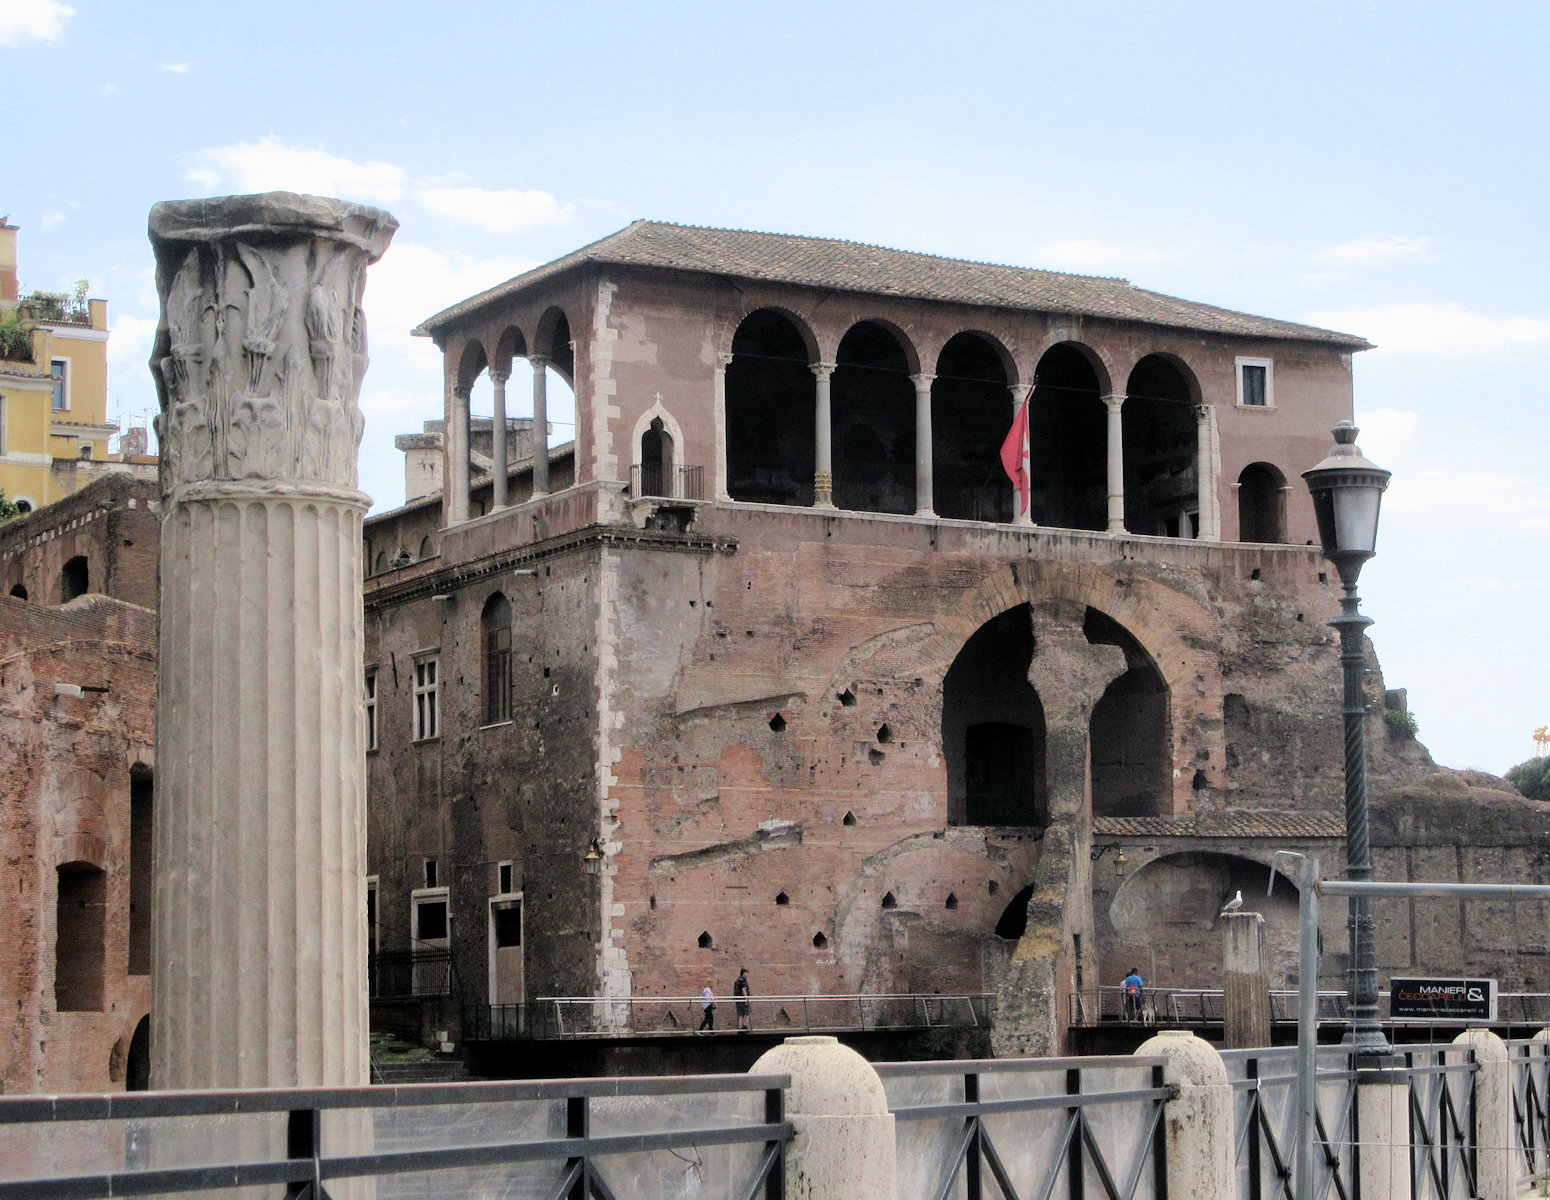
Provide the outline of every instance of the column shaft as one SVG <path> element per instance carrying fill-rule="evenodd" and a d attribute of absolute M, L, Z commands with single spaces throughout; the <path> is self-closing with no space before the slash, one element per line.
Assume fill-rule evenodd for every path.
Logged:
<path fill-rule="evenodd" d="M 447 460 L 444 476 L 447 481 L 446 511 L 444 520 L 450 525 L 468 521 L 470 514 L 470 445 L 469 438 L 470 416 L 470 388 L 454 385 L 450 390 L 451 401 L 448 414 L 446 445 Z"/>
<path fill-rule="evenodd" d="M 549 467 L 546 374 L 549 359 L 543 356 L 530 356 L 533 375 L 533 435 L 532 498 L 548 495 L 550 490 Z"/>
<path fill-rule="evenodd" d="M 492 439 L 492 508 L 498 509 L 508 506 L 508 465 L 506 398 L 505 388 L 510 372 L 491 370 L 490 374 L 493 390 Z"/>
<path fill-rule="evenodd" d="M 1108 395 L 1102 398 L 1107 410 L 1107 455 L 1106 462 L 1107 484 L 1107 531 L 1114 534 L 1125 533 L 1124 463 L 1122 407 L 1125 399 L 1124 395 Z"/>
<path fill-rule="evenodd" d="M 831 385 L 835 364 L 819 363 L 811 366 L 816 381 L 815 394 L 815 459 L 814 508 L 833 508 Z"/>
<path fill-rule="evenodd" d="M 916 396 L 916 421 L 915 456 L 917 516 L 934 516 L 932 401 L 931 394 L 934 376 L 922 374 L 912 377 Z"/>
<path fill-rule="evenodd" d="M 1031 511 L 1024 511 L 1022 497 L 1017 485 L 1011 484 L 1013 520 L 1014 525 L 1032 526 Z M 1012 397 L 1012 416 L 1015 423 L 1021 405 L 1032 405 L 1032 388 L 1026 389 L 1019 385 L 1011 385 L 1009 389 Z M 1025 423 L 1022 445 L 1023 462 L 1031 468 L 1031 450 L 1027 428 Z M 1031 510 L 1031 491 L 1029 505 Z"/>
<path fill-rule="evenodd" d="M 1209 405 L 1199 405 L 1197 409 L 1197 477 L 1198 537 L 1203 540 L 1220 541 L 1220 507 L 1218 495 L 1220 470 L 1220 460 L 1215 409 Z"/>
<path fill-rule="evenodd" d="M 726 371 L 734 356 L 728 352 L 718 352 L 714 376 L 715 472 L 713 483 L 713 495 L 716 500 L 729 500 L 728 479 L 726 405 Z"/>

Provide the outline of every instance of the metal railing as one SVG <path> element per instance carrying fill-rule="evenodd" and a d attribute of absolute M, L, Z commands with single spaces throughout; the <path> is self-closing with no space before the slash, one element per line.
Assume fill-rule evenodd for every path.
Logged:
<path fill-rule="evenodd" d="M 291 1196 L 321 1200 L 330 1181 L 352 1178 L 374 1179 L 376 1197 L 519 1195 L 561 1200 L 706 1194 L 741 1200 L 781 1200 L 785 1151 L 793 1130 L 782 1109 L 790 1077 L 734 1075 L 332 1089 L 120 1094 L 70 1097 L 0 1097 L 0 1200 L 80 1200 L 127 1195 L 222 1194 L 234 1188 L 268 1185 Z"/>
<path fill-rule="evenodd" d="M 1478 1069 L 1473 1050 L 1460 1044 L 1406 1048 L 1402 1051 L 1409 1080 L 1410 1135 L 1412 1196 L 1415 1200 L 1471 1200 L 1478 1195 L 1478 1169 L 1474 1122 L 1474 1087 Z"/>
<path fill-rule="evenodd" d="M 1541 1184 L 1550 1180 L 1550 1042 L 1530 1039 L 1507 1042 L 1512 1068 L 1513 1115 L 1516 1147 L 1519 1158 L 1519 1175 L 1526 1183 Z"/>
<path fill-rule="evenodd" d="M 631 469 L 631 495 L 635 497 L 651 497 L 694 500 L 704 499 L 703 480 L 703 466 L 670 466 L 658 463 L 634 464 Z"/>
<path fill-rule="evenodd" d="M 1117 1023 L 1199 1026 L 1222 1023 L 1223 990 L 1215 989 L 1145 988 L 1138 1006 L 1127 1003 L 1121 986 L 1103 986 L 1069 994 L 1070 1024 L 1081 1026 Z M 1550 993 L 1504 993 L 1499 995 L 1496 1025 L 1550 1025 Z M 1342 989 L 1318 992 L 1318 1017 L 1321 1021 L 1344 1022 L 1348 1019 L 1348 993 Z M 1297 1019 L 1297 994 L 1295 990 L 1274 990 L 1269 993 L 1271 1022 L 1294 1024 Z M 1380 1015 L 1385 1019 L 1413 1025 L 1435 1024 L 1424 1018 L 1389 1018 L 1388 1013 L 1388 991 L 1379 993 Z"/>
<path fill-rule="evenodd" d="M 548 1040 L 624 1037 L 665 1037 L 697 1033 L 705 1020 L 700 996 L 655 998 L 542 997 L 519 1005 L 465 1006 L 463 1013 L 463 1041 Z M 748 1030 L 783 1035 L 925 1029 L 956 1026 L 989 1027 L 993 997 L 988 992 L 956 995 L 922 994 L 860 994 L 760 996 L 749 1000 Z M 740 1021 L 735 998 L 718 997 L 711 1033 L 737 1033 Z"/>
<path fill-rule="evenodd" d="M 1295 1048 L 1225 1051 L 1222 1055 L 1234 1093 L 1235 1159 L 1239 1200 L 1292 1200 L 1296 1094 Z M 1319 1051 L 1316 1078 L 1314 1184 L 1308 1195 L 1345 1199 L 1353 1195 L 1355 1174 L 1354 1118 L 1355 1074 L 1350 1068 L 1348 1053 L 1337 1046 Z"/>
<path fill-rule="evenodd" d="M 1171 1094 L 1163 1079 L 1163 1058 L 1125 1056 L 1116 1057 L 876 1064 L 895 1120 L 899 1200 L 938 1200 L 949 1196 L 972 1200 L 1100 1196 L 1113 1200 L 1155 1200 L 1167 1194 L 1162 1107 Z"/>
<path fill-rule="evenodd" d="M 410 999 L 455 995 L 459 990 L 452 954 L 449 950 L 416 949 L 418 950 L 379 952 L 368 957 L 369 995 L 371 999 Z"/>

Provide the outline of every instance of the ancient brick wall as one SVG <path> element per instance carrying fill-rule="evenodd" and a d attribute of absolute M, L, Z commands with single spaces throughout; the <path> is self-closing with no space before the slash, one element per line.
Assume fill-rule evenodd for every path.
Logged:
<path fill-rule="evenodd" d="M 74 559 L 86 559 L 89 590 L 152 609 L 157 603 L 159 524 L 152 505 L 159 493 L 156 482 L 115 473 L 98 480 L 74 495 L 0 526 L 0 581 L 5 595 L 17 595 L 20 588 L 33 603 L 51 605 L 60 604 L 64 565 Z"/>

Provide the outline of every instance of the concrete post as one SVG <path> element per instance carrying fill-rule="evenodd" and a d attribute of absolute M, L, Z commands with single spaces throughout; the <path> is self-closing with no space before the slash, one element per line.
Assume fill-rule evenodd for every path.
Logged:
<path fill-rule="evenodd" d="M 1228 1049 L 1238 1049 L 1271 1046 L 1271 1035 L 1268 974 L 1264 965 L 1264 920 L 1261 914 L 1249 912 L 1234 912 L 1223 915 L 1224 1042 Z"/>
<path fill-rule="evenodd" d="M 1409 1200 L 1411 1193 L 1409 1150 L 1409 1088 L 1407 1075 L 1401 1067 L 1359 1068 L 1357 1076 L 1357 1149 L 1359 1194 L 1363 1200 Z"/>
<path fill-rule="evenodd" d="M 916 429 L 915 452 L 916 492 L 916 516 L 927 517 L 934 515 L 932 403 L 931 393 L 934 376 L 925 374 L 912 376 L 916 397 Z"/>
<path fill-rule="evenodd" d="M 1477 1154 L 1477 1195 L 1480 1200 L 1509 1200 L 1517 1195 L 1517 1160 L 1513 1097 L 1513 1073 L 1509 1053 L 1503 1039 L 1487 1029 L 1469 1029 L 1454 1038 L 1455 1044 L 1473 1049 L 1478 1068 L 1475 1078 L 1475 1104 L 1474 1135 Z"/>
<path fill-rule="evenodd" d="M 532 499 L 548 495 L 550 490 L 546 378 L 548 358 L 540 355 L 533 355 L 529 359 L 533 374 L 533 448 L 532 471 Z"/>
<path fill-rule="evenodd" d="M 1201 540 L 1219 541 L 1221 536 L 1219 490 L 1220 464 L 1220 447 L 1215 408 L 1210 405 L 1201 405 L 1196 408 L 1197 422 L 1197 482 L 1198 536 Z"/>
<path fill-rule="evenodd" d="M 1135 1052 L 1137 1056 L 1164 1056 L 1167 1060 L 1164 1070 L 1164 1082 L 1177 1090 L 1176 1096 L 1165 1103 L 1168 1200 L 1219 1200 L 1236 1194 L 1233 1098 L 1227 1070 L 1218 1052 L 1205 1041 L 1186 1031 L 1164 1031 L 1147 1040 Z"/>
<path fill-rule="evenodd" d="M 1011 484 L 1012 506 L 1014 514 L 1012 524 L 1027 527 L 1032 527 L 1031 511 L 1023 511 L 1021 498 L 1016 484 Z M 1012 397 L 1012 420 L 1016 420 L 1020 405 L 1026 403 L 1031 405 L 1033 391 L 1020 385 L 1011 385 L 1009 389 Z M 1023 451 L 1025 457 L 1029 457 L 1028 437 L 1024 436 Z M 1031 409 L 1029 415 L 1031 421 Z"/>
<path fill-rule="evenodd" d="M 1125 533 L 1124 516 L 1124 464 L 1122 408 L 1126 396 L 1111 394 L 1101 398 L 1107 409 L 1107 452 L 1106 463 L 1107 485 L 1107 531 L 1112 534 L 1121 534 Z"/>
<path fill-rule="evenodd" d="M 505 388 L 511 372 L 491 370 L 489 373 L 493 389 L 492 422 L 492 510 L 508 507 L 508 463 L 506 397 Z"/>
<path fill-rule="evenodd" d="M 152 1084 L 159 1089 L 356 1085 L 368 1083 L 362 677 L 361 523 L 370 499 L 357 490 L 357 455 L 364 424 L 356 403 L 367 361 L 362 297 L 367 266 L 381 257 L 398 225 L 385 211 L 283 192 L 157 204 L 149 215 L 162 313 L 151 360 L 160 396 L 162 510 L 153 921 Z"/>
<path fill-rule="evenodd" d="M 816 380 L 815 395 L 815 461 L 814 508 L 833 508 L 831 385 L 835 364 L 818 363 L 810 366 Z"/>
<path fill-rule="evenodd" d="M 450 390 L 451 400 L 447 423 L 448 436 L 445 443 L 449 460 L 443 473 L 449 488 L 445 518 L 449 526 L 469 520 L 471 509 L 471 491 L 470 434 L 471 420 L 470 405 L 471 389 L 454 383 Z"/>
<path fill-rule="evenodd" d="M 791 1037 L 762 1055 L 749 1070 L 751 1074 L 789 1074 L 792 1082 L 786 1094 L 786 1116 L 795 1130 L 786 1155 L 785 1200 L 897 1200 L 895 1124 L 879 1077 L 865 1059 L 830 1036 Z"/>

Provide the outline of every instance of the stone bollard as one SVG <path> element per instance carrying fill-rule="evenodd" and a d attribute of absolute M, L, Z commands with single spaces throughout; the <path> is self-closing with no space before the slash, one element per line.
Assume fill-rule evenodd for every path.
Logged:
<path fill-rule="evenodd" d="M 1400 1057 L 1392 1056 L 1377 1060 L 1379 1065 L 1358 1067 L 1356 1081 L 1358 1184 L 1361 1200 L 1411 1200 L 1411 1165 L 1409 1159 L 1409 1079 Z"/>
<path fill-rule="evenodd" d="M 1235 1194 L 1233 1093 L 1221 1055 L 1210 1044 L 1186 1031 L 1164 1031 L 1147 1040 L 1134 1052 L 1139 1056 L 1161 1056 L 1167 1059 L 1164 1081 L 1177 1089 L 1177 1095 L 1166 1103 L 1167 1161 L 1167 1194 L 1170 1200 L 1218 1200 Z"/>
<path fill-rule="evenodd" d="M 786 1115 L 795 1133 L 786 1153 L 785 1200 L 897 1200 L 895 1130 L 880 1078 L 863 1057 L 829 1036 L 790 1037 L 758 1058 L 750 1074 L 787 1074 L 793 1080 L 786 1094 Z"/>
<path fill-rule="evenodd" d="M 1512 1063 L 1504 1040 L 1487 1029 L 1468 1029 L 1454 1039 L 1455 1044 L 1473 1048 L 1478 1069 L 1475 1079 L 1474 1127 L 1477 1168 L 1476 1193 L 1480 1200 L 1508 1200 L 1517 1195 Z"/>
<path fill-rule="evenodd" d="M 151 361 L 158 383 L 162 498 L 153 921 L 152 1084 L 159 1089 L 358 1085 L 368 1083 L 364 853 L 365 849 L 361 528 L 369 500 L 357 487 L 358 448 L 364 423 L 356 403 L 368 357 L 362 299 L 366 268 L 383 254 L 398 223 L 383 211 L 335 200 L 280 192 L 157 204 L 148 220 L 163 311 Z"/>
<path fill-rule="evenodd" d="M 1269 980 L 1264 964 L 1264 917 L 1255 912 L 1231 912 L 1222 917 L 1223 931 L 1224 1041 L 1227 1048 L 1239 1049 L 1271 1045 L 1271 1029 L 1269 999 Z"/>

